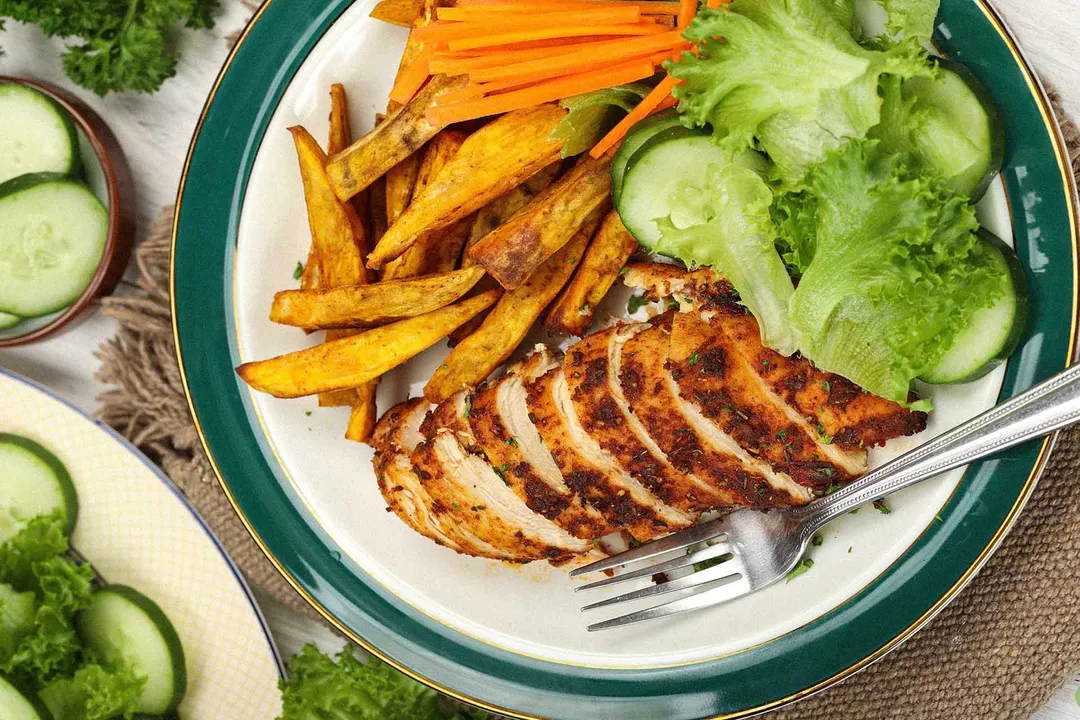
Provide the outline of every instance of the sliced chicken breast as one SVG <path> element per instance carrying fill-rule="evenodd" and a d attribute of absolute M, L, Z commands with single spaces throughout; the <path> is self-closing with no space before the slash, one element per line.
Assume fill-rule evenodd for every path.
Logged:
<path fill-rule="evenodd" d="M 715 313 L 723 318 L 721 326 L 738 349 L 774 392 L 817 428 L 839 448 L 847 450 L 863 449 L 879 445 L 893 438 L 921 432 L 926 426 L 927 416 L 866 392 L 845 378 L 819 370 L 799 354 L 789 358 L 774 354 L 761 344 L 759 325 L 739 300 L 734 288 L 719 275 L 708 269 L 687 272 L 676 266 L 658 263 L 635 263 L 628 268 L 623 279 L 628 286 L 643 289 L 650 299 L 673 296 L 686 300 L 688 305 L 702 312 Z"/>
<path fill-rule="evenodd" d="M 527 386 L 527 401 L 533 422 L 558 465 L 567 485 L 601 513 L 612 526 L 627 529 L 636 539 L 644 541 L 693 524 L 695 517 L 666 504 L 631 476 L 584 431 L 576 415 L 562 368 L 555 368 Z"/>
<path fill-rule="evenodd" d="M 618 529 L 609 524 L 600 513 L 567 486 L 556 463 L 529 417 L 525 385 L 559 364 L 545 347 L 518 366 L 510 369 L 504 377 L 475 394 L 470 405 L 469 421 L 477 446 L 484 452 L 490 464 L 504 473 L 508 484 L 531 510 L 551 520 L 575 537 L 592 540 L 606 535 Z"/>
<path fill-rule="evenodd" d="M 443 523 L 454 522 L 456 527 L 494 548 L 495 552 L 484 556 L 517 562 L 528 562 L 540 559 L 559 561 L 591 551 L 592 541 L 575 538 L 550 521 L 529 509 L 484 458 L 466 451 L 452 431 L 440 429 L 431 440 L 425 441 L 413 451 L 412 460 L 424 488 L 436 503 L 441 503 L 447 510 L 440 518 Z"/>
<path fill-rule="evenodd" d="M 630 337 L 616 351 L 614 361 L 622 391 L 632 411 L 675 467 L 685 473 L 693 473 L 722 492 L 729 493 L 733 504 L 748 507 L 774 507 L 804 504 L 814 497 L 810 490 L 798 484 L 785 474 L 775 472 L 767 463 L 752 456 L 731 437 L 704 416 L 695 404 L 684 399 L 676 382 L 667 369 L 670 334 L 663 326 L 663 318 L 658 323 Z"/>
<path fill-rule="evenodd" d="M 866 470 L 866 453 L 835 448 L 827 437 L 772 391 L 721 328 L 719 319 L 711 322 L 698 312 L 675 313 L 672 324 L 669 369 L 678 384 L 683 398 L 694 403 L 702 413 L 748 452 L 769 462 L 775 471 L 787 474 L 799 483 L 815 489 L 824 489 L 833 483 L 846 481 Z M 761 362 L 771 362 L 767 356 Z"/>
<path fill-rule="evenodd" d="M 429 403 L 421 397 L 403 402 L 384 413 L 374 429 L 372 443 L 376 450 L 374 465 L 377 482 L 389 509 L 410 527 L 439 544 L 463 553 L 463 546 L 443 529 L 436 514 L 431 510 L 433 502 L 422 486 L 410 459 L 411 452 L 424 439 L 419 429 L 427 413 Z"/>
<path fill-rule="evenodd" d="M 684 473 L 672 466 L 663 452 L 629 409 L 609 358 L 613 345 L 623 343 L 629 337 L 647 326 L 618 325 L 587 337 L 572 346 L 567 353 L 564 372 L 574 408 L 583 428 L 624 470 L 665 503 L 690 514 L 697 513 L 730 504 L 735 497 L 718 489 L 693 475 Z"/>

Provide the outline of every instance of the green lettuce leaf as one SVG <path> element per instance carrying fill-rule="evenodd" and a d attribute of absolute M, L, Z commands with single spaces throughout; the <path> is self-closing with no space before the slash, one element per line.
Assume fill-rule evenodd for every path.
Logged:
<path fill-rule="evenodd" d="M 72 677 L 59 679 L 44 687 L 39 693 L 39 697 L 55 718 L 66 720 L 109 720 L 113 718 L 132 718 L 146 682 L 145 678 L 136 676 L 130 668 L 108 669 L 96 663 L 91 663 L 79 668 Z"/>
<path fill-rule="evenodd" d="M 22 640 L 34 630 L 34 620 L 35 598 L 33 592 L 18 592 L 8 584 L 0 584 L 0 663 L 6 662 L 15 652 Z"/>
<path fill-rule="evenodd" d="M 604 89 L 564 99 L 559 103 L 569 111 L 552 132 L 551 138 L 565 140 L 561 153 L 562 158 L 571 157 L 587 151 L 598 142 L 647 95 L 651 88 L 643 83 L 632 83 Z"/>
<path fill-rule="evenodd" d="M 761 328 L 763 343 L 786 356 L 796 351 L 796 339 L 787 317 L 789 303 L 795 289 L 775 245 L 777 234 L 770 213 L 774 194 L 755 171 L 738 165 L 710 167 L 704 187 L 684 186 L 673 199 L 671 216 L 658 221 L 662 236 L 654 249 L 660 253 L 680 258 L 690 266 L 710 266 L 723 273 L 739 293 L 742 301 L 756 317 Z"/>
<path fill-rule="evenodd" d="M 888 14 L 887 33 L 894 38 L 914 39 L 921 43 L 926 43 L 931 39 L 940 5 L 940 0 L 877 0 L 878 4 L 882 6 Z"/>
<path fill-rule="evenodd" d="M 20 529 L 18 533 L 0 546 L 0 582 L 9 584 L 20 590 L 39 590 L 33 570 L 34 564 L 61 555 L 67 551 L 68 545 L 62 517 L 56 515 L 33 518 Z"/>
<path fill-rule="evenodd" d="M 975 212 L 966 199 L 949 191 L 941 181 L 913 174 L 893 156 L 880 152 L 877 141 L 864 139 L 833 154 L 810 174 L 805 194 L 785 205 L 786 221 L 779 224 L 785 243 L 804 269 L 792 299 L 790 316 L 802 353 L 822 369 L 844 376 L 872 393 L 902 403 L 908 400 L 912 380 L 935 366 L 976 311 L 988 307 L 1006 291 L 1005 279 L 996 272 L 986 248 L 978 240 Z"/>
<path fill-rule="evenodd" d="M 721 10 L 702 9 L 684 35 L 698 44 L 698 54 L 686 53 L 667 65 L 670 74 L 684 82 L 675 88 L 681 114 L 696 126 L 712 125 L 717 140 L 731 152 L 751 147 L 761 140 L 766 151 L 779 153 L 793 137 L 798 149 L 783 167 L 785 182 L 796 183 L 806 167 L 817 162 L 844 140 L 862 138 L 880 121 L 881 105 L 877 87 L 882 73 L 908 77 L 932 72 L 924 50 L 912 41 L 881 50 L 867 49 L 856 42 L 835 3 L 825 0 L 735 0 Z"/>
<path fill-rule="evenodd" d="M 290 680 L 281 682 L 283 697 L 283 712 L 279 720 L 444 720 L 481 720 L 488 717 L 486 713 L 465 709 L 454 711 L 442 709 L 436 692 L 399 673 L 375 658 L 361 663 L 348 647 L 337 655 L 336 662 L 318 651 L 313 645 L 307 645 L 289 661 Z"/>
<path fill-rule="evenodd" d="M 12 678 L 21 686 L 36 689 L 56 678 L 74 672 L 81 660 L 82 645 L 72 624 L 72 616 L 89 604 L 93 572 L 89 566 L 78 566 L 61 554 L 67 550 L 67 539 L 63 532 L 64 523 L 59 516 L 34 518 L 17 534 L 0 547 L 0 580 L 18 594 L 20 606 L 25 611 L 25 593 L 30 593 L 34 600 L 31 629 L 21 628 L 17 642 L 6 652 L 0 653 L 0 672 Z"/>

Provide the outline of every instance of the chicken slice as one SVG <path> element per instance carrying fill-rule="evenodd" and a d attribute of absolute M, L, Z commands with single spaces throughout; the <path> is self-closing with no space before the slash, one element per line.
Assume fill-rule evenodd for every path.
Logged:
<path fill-rule="evenodd" d="M 685 473 L 693 473 L 721 491 L 731 494 L 733 505 L 764 508 L 804 504 L 812 498 L 812 493 L 782 473 L 774 472 L 768 464 L 753 457 L 714 423 L 705 418 L 695 404 L 684 400 L 675 381 L 667 369 L 670 332 L 661 324 L 645 326 L 613 349 L 613 362 L 623 393 L 632 411 L 675 468 Z"/>
<path fill-rule="evenodd" d="M 808 487 L 822 490 L 836 482 L 849 480 L 866 471 L 866 451 L 846 450 L 832 445 L 828 438 L 771 390 L 722 329 L 720 318 L 711 322 L 697 311 L 675 313 L 672 324 L 669 369 L 679 386 L 682 397 L 696 404 L 702 413 L 752 455 L 764 459 L 778 472 L 787 474 L 797 482 Z"/>
<path fill-rule="evenodd" d="M 616 531 L 600 513 L 567 486 L 557 465 L 529 417 L 525 385 L 558 365 L 544 345 L 540 350 L 516 367 L 511 368 L 503 378 L 483 388 L 472 397 L 469 414 L 469 422 L 476 444 L 482 449 L 490 464 L 504 472 L 509 485 L 531 510 L 553 521 L 572 535 L 584 539 L 595 539 Z"/>
<path fill-rule="evenodd" d="M 530 510 L 485 459 L 466 451 L 451 430 L 438 429 L 432 439 L 421 443 L 412 453 L 412 460 L 424 488 L 434 501 L 448 509 L 441 519 L 445 524 L 450 518 L 460 528 L 491 546 L 495 551 L 484 556 L 517 562 L 528 562 L 540 559 L 559 561 L 591 551 L 593 547 L 591 541 L 573 537 L 552 522 Z"/>
<path fill-rule="evenodd" d="M 758 323 L 740 302 L 734 288 L 709 268 L 689 272 L 673 265 L 658 263 L 634 263 L 625 272 L 624 281 L 628 286 L 645 290 L 651 300 L 674 296 L 683 299 L 700 311 L 713 312 L 724 318 L 722 328 L 732 339 L 739 350 L 777 395 L 783 399 L 840 448 L 852 450 L 877 446 L 893 438 L 921 432 L 926 426 L 927 416 L 866 392 L 845 378 L 819 370 L 808 360 L 798 355 L 786 358 L 777 354 L 769 356 L 770 351 L 761 344 Z"/>
<path fill-rule="evenodd" d="M 558 465 L 566 484 L 600 512 L 611 525 L 627 529 L 637 540 L 644 541 L 693 524 L 695 518 L 664 503 L 630 475 L 584 431 L 576 415 L 562 368 L 554 368 L 526 387 L 528 407 L 534 424 Z"/>
<path fill-rule="evenodd" d="M 635 479 L 664 502 L 687 513 L 698 513 L 733 503 L 739 499 L 736 494 L 723 491 L 690 474 L 686 474 L 674 468 L 628 407 L 609 357 L 613 347 L 646 326 L 618 325 L 586 337 L 572 346 L 567 352 L 564 372 L 574 408 L 584 430 Z"/>
<path fill-rule="evenodd" d="M 432 501 L 421 485 L 419 478 L 414 471 L 410 457 L 411 451 L 424 439 L 419 430 L 430 404 L 421 397 L 403 402 L 384 413 L 373 431 L 372 443 L 376 450 L 374 465 L 377 482 L 389 509 L 410 527 L 439 544 L 462 553 L 462 545 L 443 529 L 437 516 L 431 511 Z"/>

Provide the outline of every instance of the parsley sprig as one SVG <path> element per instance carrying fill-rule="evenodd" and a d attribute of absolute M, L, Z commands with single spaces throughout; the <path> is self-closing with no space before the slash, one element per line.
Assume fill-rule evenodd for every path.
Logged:
<path fill-rule="evenodd" d="M 69 42 L 62 56 L 63 69 L 72 81 L 102 96 L 110 92 L 129 90 L 147 93 L 157 90 L 165 80 L 175 75 L 176 65 L 170 31 L 176 25 L 202 29 L 211 27 L 219 0 L 0 0 L 0 17 L 37 25 L 46 35 L 68 38 Z"/>

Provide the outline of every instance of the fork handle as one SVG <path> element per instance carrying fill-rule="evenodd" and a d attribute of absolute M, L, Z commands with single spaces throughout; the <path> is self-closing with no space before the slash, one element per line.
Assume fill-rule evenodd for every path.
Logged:
<path fill-rule="evenodd" d="M 1080 421 L 1080 365 L 1076 365 L 1018 396 L 982 414 L 929 442 L 871 472 L 834 493 L 814 501 L 797 511 L 804 521 L 802 525 L 808 537 L 826 524 L 860 506 L 950 470 L 998 453 L 1030 440 L 1044 436 Z"/>

